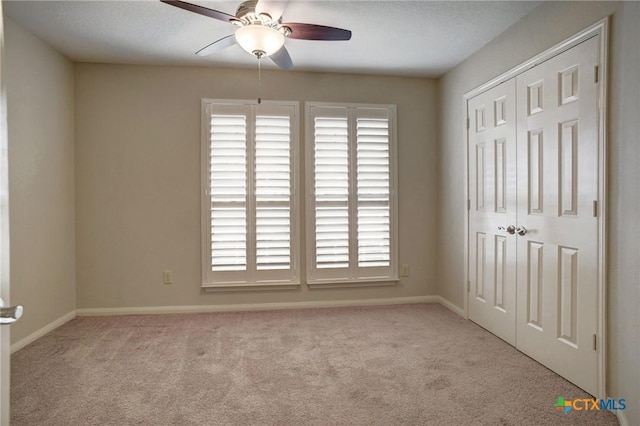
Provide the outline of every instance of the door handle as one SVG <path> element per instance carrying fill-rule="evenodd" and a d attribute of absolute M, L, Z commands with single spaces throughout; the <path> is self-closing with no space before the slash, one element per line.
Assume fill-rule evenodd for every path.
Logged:
<path fill-rule="evenodd" d="M 4 301 L 0 297 L 0 325 L 6 325 L 11 324 L 15 322 L 20 319 L 24 312 L 23 306 L 19 305 L 14 306 L 10 307 L 4 307 Z"/>
<path fill-rule="evenodd" d="M 515 234 L 516 230 L 515 226 L 511 225 L 510 225 L 505 228 L 504 226 L 498 226 L 498 230 L 505 231 L 510 234 L 512 235 Z"/>
<path fill-rule="evenodd" d="M 523 226 L 519 226 L 516 230 L 516 231 L 520 236 L 524 236 L 527 232 L 526 228 Z"/>

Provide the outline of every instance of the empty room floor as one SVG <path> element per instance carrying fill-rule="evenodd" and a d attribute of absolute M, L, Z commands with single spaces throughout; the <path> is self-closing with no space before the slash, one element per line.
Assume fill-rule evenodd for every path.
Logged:
<path fill-rule="evenodd" d="M 12 355 L 12 425 L 452 425 L 618 425 L 615 415 L 605 411 L 571 412 L 565 415 L 554 407 L 557 397 L 588 399 L 589 395 L 481 328 L 435 303 L 397 306 L 170 315 L 79 317 Z"/>

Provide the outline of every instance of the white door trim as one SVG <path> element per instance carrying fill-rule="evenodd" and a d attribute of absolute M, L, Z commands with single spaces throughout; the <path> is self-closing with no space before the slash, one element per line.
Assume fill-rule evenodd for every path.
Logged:
<path fill-rule="evenodd" d="M 598 222 L 598 313 L 597 317 L 598 351 L 598 393 L 597 398 L 606 398 L 606 285 L 607 209 L 607 105 L 608 35 L 610 18 L 606 17 L 587 28 L 517 66 L 464 94 L 463 99 L 465 111 L 463 125 L 465 138 L 464 147 L 464 180 L 465 184 L 464 197 L 464 264 L 464 315 L 468 320 L 469 270 L 468 236 L 469 228 L 469 201 L 470 197 L 468 167 L 469 167 L 468 150 L 469 141 L 468 100 L 502 83 L 571 48 L 592 37 L 599 36 L 598 69 L 598 136 L 599 140 L 598 155 L 598 204 L 597 208 Z"/>
<path fill-rule="evenodd" d="M 8 161 L 7 105 L 6 100 L 6 78 L 4 61 L 5 45 L 3 15 L 2 5 L 0 3 L 0 297 L 10 306 L 10 281 L 9 206 Z M 10 326 L 5 325 L 0 332 L 0 426 L 9 426 L 10 422 Z"/>

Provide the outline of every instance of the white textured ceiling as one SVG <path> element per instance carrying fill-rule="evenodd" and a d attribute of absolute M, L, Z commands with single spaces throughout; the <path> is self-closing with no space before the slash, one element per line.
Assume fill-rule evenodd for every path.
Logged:
<path fill-rule="evenodd" d="M 285 43 L 294 63 L 294 70 L 358 73 L 428 77 L 438 77 L 459 63 L 517 21 L 541 2 L 515 1 L 376 1 L 290 0 L 283 16 L 283 22 L 304 22 L 350 29 L 353 34 L 351 41 L 309 41 L 289 39 Z M 7 15 L 72 60 L 84 62 L 242 67 L 255 67 L 255 59 L 236 45 L 207 57 L 197 57 L 194 52 L 216 40 L 233 33 L 236 26 L 182 10 L 154 0 L 121 1 L 4 1 L 2 5 Z M 194 3 L 234 15 L 240 1 L 198 1 Z M 270 61 L 263 61 L 264 67 L 274 67 Z"/>

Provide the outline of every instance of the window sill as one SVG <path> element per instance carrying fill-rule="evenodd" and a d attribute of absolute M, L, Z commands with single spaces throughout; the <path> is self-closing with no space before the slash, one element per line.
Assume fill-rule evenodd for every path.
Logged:
<path fill-rule="evenodd" d="M 334 280 L 310 281 L 306 284 L 310 289 L 331 288 L 375 287 L 382 286 L 392 286 L 397 285 L 400 279 L 386 277 L 382 279 L 374 279 L 376 278 L 357 280 Z"/>
<path fill-rule="evenodd" d="M 229 283 L 207 284 L 203 284 L 200 288 L 206 292 L 233 292 L 240 291 L 281 290 L 295 290 L 299 288 L 300 284 L 299 282 L 268 282 L 266 283 Z"/>

